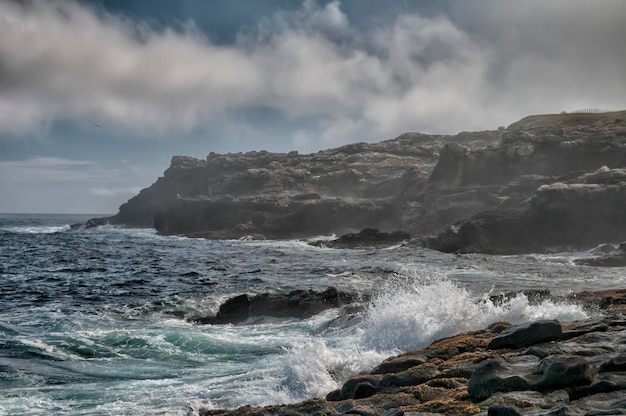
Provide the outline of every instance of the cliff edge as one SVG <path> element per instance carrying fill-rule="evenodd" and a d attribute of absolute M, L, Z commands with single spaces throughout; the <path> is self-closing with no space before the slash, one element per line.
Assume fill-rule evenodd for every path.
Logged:
<path fill-rule="evenodd" d="M 388 231 L 400 230 L 423 241 L 431 249 L 454 252 L 516 253 L 521 252 L 589 248 L 602 243 L 626 242 L 626 212 L 622 208 L 626 200 L 626 111 L 607 113 L 580 113 L 530 116 L 499 130 L 446 135 L 404 134 L 394 139 L 375 143 L 357 143 L 312 154 L 256 152 L 220 154 L 210 153 L 205 160 L 176 155 L 162 177 L 121 206 L 118 215 L 94 221 L 92 226 L 105 222 L 140 227 L 154 227 L 161 234 L 222 239 L 243 238 L 301 238 L 319 235 L 355 233 L 367 227 Z"/>

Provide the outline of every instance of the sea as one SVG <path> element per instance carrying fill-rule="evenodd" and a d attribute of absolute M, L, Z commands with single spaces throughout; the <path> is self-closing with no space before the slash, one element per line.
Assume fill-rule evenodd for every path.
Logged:
<path fill-rule="evenodd" d="M 253 406 L 292 403 L 326 395 L 352 375 L 371 368 L 389 356 L 423 347 L 435 340 L 461 332 L 478 329 L 501 319 L 515 323 L 539 319 L 579 320 L 602 312 L 585 310 L 574 301 L 558 300 L 561 296 L 582 291 L 626 287 L 626 269 L 576 266 L 575 259 L 591 256 L 592 252 L 558 253 L 505 256 L 446 254 L 410 246 L 355 250 L 315 247 L 302 240 L 275 241 L 227 240 L 217 241 L 157 235 L 153 229 L 134 229 L 105 226 L 89 229 L 70 230 L 70 224 L 81 223 L 97 215 L 51 215 L 0 214 L 0 415 L 195 415 L 202 409 L 229 409 L 248 404 Z M 308 319 L 255 318 L 240 325 L 203 325 L 191 323 L 190 317 L 214 315 L 223 301 L 240 294 L 283 293 L 298 289 L 324 290 L 331 287 L 364 295 L 360 307 L 332 309 Z M 522 293 L 523 289 L 551 291 L 555 298 L 534 300 Z M 317 240 L 332 236 L 311 236 Z"/>

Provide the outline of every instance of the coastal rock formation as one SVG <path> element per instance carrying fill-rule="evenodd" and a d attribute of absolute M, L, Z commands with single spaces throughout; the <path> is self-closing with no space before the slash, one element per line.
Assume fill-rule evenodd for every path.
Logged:
<path fill-rule="evenodd" d="M 321 247 L 338 248 L 373 248 L 386 247 L 402 243 L 410 239 L 410 234 L 400 231 L 396 231 L 389 233 L 385 232 L 381 232 L 377 229 L 370 228 L 366 228 L 357 233 L 346 234 L 337 239 L 329 241 L 323 240 L 314 241 L 310 244 Z"/>
<path fill-rule="evenodd" d="M 121 206 L 115 217 L 91 220 L 89 226 L 111 223 L 154 228 L 161 234 L 219 239 L 306 238 L 318 235 L 348 235 L 332 244 L 338 247 L 351 246 L 350 236 L 364 229 L 401 230 L 434 249 L 451 252 L 513 253 L 592 248 L 598 244 L 626 242 L 626 211 L 622 209 L 626 200 L 626 111 L 609 113 L 541 115 L 528 117 L 496 131 L 464 132 L 454 136 L 439 136 L 410 133 L 379 143 L 358 143 L 307 155 L 294 152 L 279 154 L 264 151 L 221 155 L 212 153 L 204 160 L 176 155 L 163 177 Z"/>
<path fill-rule="evenodd" d="M 412 351 L 387 359 L 369 372 L 364 372 L 345 381 L 339 389 L 329 393 L 325 399 L 317 398 L 299 404 L 270 406 L 262 408 L 244 407 L 232 410 L 200 410 L 201 415 L 239 416 L 264 414 L 317 415 L 357 414 L 362 415 L 554 415 L 591 415 L 626 414 L 626 316 L 620 307 L 615 308 L 606 304 L 605 315 L 575 322 L 541 321 L 515 325 L 504 322 L 497 322 L 484 329 L 442 339 L 418 351 Z M 596 300 L 615 296 L 608 292 L 595 292 Z"/>
<path fill-rule="evenodd" d="M 451 252 L 482 252 L 495 254 L 529 252 L 542 252 L 548 249 L 572 249 L 591 248 L 601 243 L 618 243 L 626 239 L 626 218 L 623 208 L 626 198 L 626 112 L 596 114 L 568 114 L 528 117 L 506 128 L 499 147 L 471 151 L 452 144 L 442 151 L 442 158 L 431 175 L 424 197 L 431 214 L 425 213 L 420 221 L 424 230 L 431 231 L 449 220 L 449 225 L 427 244 L 430 248 Z M 444 206 L 457 206 L 468 205 L 475 208 L 475 212 L 460 220 L 451 221 L 441 210 L 442 202 Z"/>
<path fill-rule="evenodd" d="M 254 296 L 243 294 L 229 299 L 222 304 L 215 316 L 198 317 L 190 318 L 191 322 L 206 324 L 239 324 L 253 317 L 302 318 L 307 318 L 331 308 L 337 308 L 352 303 L 359 297 L 355 294 L 339 291 L 335 287 L 330 287 L 321 293 L 313 290 L 295 290 L 286 294 L 270 293 L 264 293 Z"/>
<path fill-rule="evenodd" d="M 211 154 L 204 160 L 180 156 L 175 156 L 163 177 L 121 206 L 118 214 L 110 218 L 93 220 L 93 225 L 105 222 L 136 227 L 154 227 L 160 234 L 221 239 L 252 238 L 299 238 L 320 235 L 355 233 L 366 228 L 377 228 L 381 230 L 395 230 L 401 219 L 404 199 L 420 193 L 438 160 L 440 151 L 448 142 L 457 142 L 473 148 L 495 144 L 500 138 L 502 131 L 489 131 L 448 136 L 407 133 L 394 139 L 376 143 L 359 143 L 306 155 L 295 152 L 281 154 L 263 151 L 232 154 Z"/>

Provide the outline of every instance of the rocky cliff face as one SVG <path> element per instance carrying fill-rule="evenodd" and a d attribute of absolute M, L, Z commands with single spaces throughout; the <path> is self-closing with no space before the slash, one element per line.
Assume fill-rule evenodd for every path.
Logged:
<path fill-rule="evenodd" d="M 454 136 L 437 136 L 407 133 L 395 139 L 372 144 L 358 143 L 303 156 L 295 152 L 280 154 L 263 151 L 223 155 L 212 153 L 204 160 L 179 156 L 174 156 L 170 167 L 158 181 L 121 206 L 118 214 L 108 220 L 113 223 L 144 227 L 153 225 L 161 234 L 181 234 L 197 237 L 220 238 L 240 238 L 245 236 L 269 238 L 292 238 L 323 234 L 355 232 L 367 227 L 394 229 L 399 225 L 405 198 L 419 195 L 438 159 L 440 150 L 449 142 L 457 142 L 473 148 L 494 144 L 500 139 L 500 132 L 464 133 Z"/>
<path fill-rule="evenodd" d="M 570 114 L 531 116 L 496 131 L 463 133 L 453 136 L 440 136 L 406 133 L 394 139 L 372 144 L 359 143 L 307 155 L 270 153 L 265 151 L 222 155 L 212 153 L 204 160 L 175 155 L 170 167 L 157 182 L 121 206 L 119 213 L 107 221 L 132 226 L 154 226 L 160 233 L 212 238 L 294 238 L 325 234 L 354 233 L 364 228 L 376 228 L 384 231 L 401 230 L 416 236 L 437 235 L 427 240 L 428 247 L 446 251 L 505 253 L 588 247 L 604 242 L 626 241 L 626 218 L 622 208 L 626 200 L 626 112 L 595 114 Z"/>
<path fill-rule="evenodd" d="M 430 247 L 445 251 L 504 253 L 543 251 L 547 249 L 589 248 L 602 242 L 619 242 L 626 239 L 626 219 L 624 212 L 626 179 L 622 168 L 626 166 L 626 112 L 597 114 L 569 114 L 528 117 L 508 127 L 503 135 L 501 144 L 497 148 L 472 150 L 450 145 L 443 149 L 441 159 L 430 178 L 424 198 L 440 216 L 441 208 L 450 200 L 476 206 L 476 213 L 451 225 L 429 243 Z"/>

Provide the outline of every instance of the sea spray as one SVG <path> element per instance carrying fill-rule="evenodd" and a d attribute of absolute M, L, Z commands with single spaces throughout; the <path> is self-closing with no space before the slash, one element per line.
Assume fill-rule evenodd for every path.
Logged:
<path fill-rule="evenodd" d="M 438 339 L 467 331 L 480 329 L 496 321 L 503 320 L 515 323 L 539 319 L 551 319 L 572 320 L 585 318 L 587 315 L 580 306 L 566 303 L 558 303 L 548 300 L 536 305 L 531 305 L 527 297 L 521 293 L 500 304 L 494 304 L 486 294 L 479 300 L 458 283 L 447 276 L 444 270 L 433 266 L 420 265 L 408 267 L 394 275 L 380 292 L 372 301 L 367 311 L 362 332 L 362 342 L 364 346 L 380 351 L 405 351 L 424 347 Z"/>

